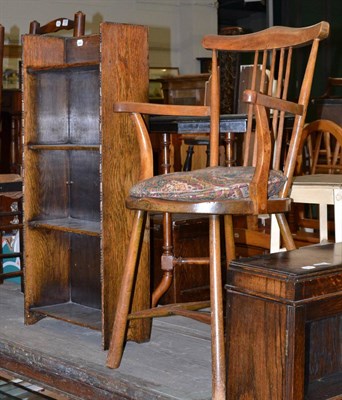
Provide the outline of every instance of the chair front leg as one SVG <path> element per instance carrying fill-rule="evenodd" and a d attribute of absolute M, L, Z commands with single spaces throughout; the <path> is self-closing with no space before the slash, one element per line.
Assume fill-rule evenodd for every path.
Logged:
<path fill-rule="evenodd" d="M 133 294 L 133 285 L 137 271 L 137 267 L 139 263 L 141 246 L 146 223 L 146 211 L 137 211 L 135 216 L 125 264 L 115 316 L 113 327 L 111 340 L 107 360 L 107 366 L 111 368 L 118 368 L 120 365 L 123 352 L 128 320 L 128 316 Z"/>
<path fill-rule="evenodd" d="M 210 263 L 210 290 L 211 312 L 211 333 L 212 369 L 212 394 L 214 400 L 222 400 L 226 398 L 226 372 L 225 359 L 224 336 L 223 309 L 222 283 L 221 266 L 220 233 L 220 217 L 217 215 L 213 215 L 209 217 Z"/>

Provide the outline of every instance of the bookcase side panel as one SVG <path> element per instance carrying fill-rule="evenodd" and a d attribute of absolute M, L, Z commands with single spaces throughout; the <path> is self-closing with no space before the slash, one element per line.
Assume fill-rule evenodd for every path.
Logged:
<path fill-rule="evenodd" d="M 144 102 L 148 101 L 148 32 L 147 27 L 124 24 L 102 23 L 101 28 L 101 126 L 102 134 L 102 243 L 103 327 L 104 348 L 108 347 L 114 317 L 116 302 L 118 297 L 134 213 L 126 209 L 125 202 L 130 187 L 139 179 L 139 151 L 134 129 L 128 115 L 113 113 L 113 104 L 117 101 L 133 101 Z M 147 233 L 145 237 L 133 304 L 133 308 L 138 309 L 147 308 L 149 304 L 149 238 Z M 130 325 L 129 338 L 133 340 L 143 341 L 148 339 L 150 332 L 150 325 L 148 320 L 137 320 Z"/>

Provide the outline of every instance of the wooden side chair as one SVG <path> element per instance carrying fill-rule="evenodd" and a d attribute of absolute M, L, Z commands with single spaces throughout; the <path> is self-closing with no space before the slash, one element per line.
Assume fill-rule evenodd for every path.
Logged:
<path fill-rule="evenodd" d="M 37 35 L 52 33 L 57 32 L 61 30 L 73 30 L 73 36 L 78 37 L 85 35 L 85 19 L 86 17 L 84 13 L 79 11 L 74 14 L 74 20 L 66 18 L 58 18 L 42 26 L 39 22 L 35 20 L 30 23 L 29 33 L 32 34 L 39 34 Z"/>
<path fill-rule="evenodd" d="M 289 249 L 295 247 L 283 213 L 288 211 L 291 203 L 289 193 L 308 102 L 319 42 L 328 36 L 330 24 L 323 22 L 311 27 L 301 28 L 273 27 L 256 33 L 238 36 L 207 35 L 202 42 L 204 48 L 212 51 L 212 78 L 210 106 L 185 106 L 136 103 L 122 101 L 113 105 L 115 112 L 130 113 L 136 127 L 140 148 L 141 170 L 140 181 L 132 187 L 126 201 L 127 207 L 136 211 L 120 292 L 116 309 L 111 341 L 107 361 L 108 367 L 115 368 L 120 366 L 129 321 L 135 318 L 148 318 L 175 314 L 191 317 L 211 324 L 212 354 L 212 399 L 226 399 L 226 382 L 221 269 L 220 219 L 224 216 L 224 224 L 227 265 L 235 257 L 232 215 L 251 215 L 278 213 L 282 234 Z M 173 304 L 130 313 L 130 308 L 139 257 L 139 249 L 144 236 L 147 217 L 149 212 L 209 215 L 210 271 L 210 314 L 200 310 L 209 303 Z M 246 133 L 245 148 L 247 162 L 241 167 L 218 167 L 220 100 L 220 89 L 217 64 L 217 51 L 249 52 L 253 54 L 255 65 L 262 65 L 262 71 L 268 69 L 274 73 L 269 79 L 274 81 L 277 73 L 277 80 L 285 83 L 275 94 L 271 91 L 262 94 L 256 87 L 244 92 L 244 100 L 248 103 L 256 125 L 255 133 L 251 130 Z M 153 156 L 148 130 L 143 115 L 171 115 L 210 116 L 211 123 L 210 142 L 210 166 L 204 169 L 153 176 Z M 287 89 L 293 50 L 302 46 L 311 46 L 305 73 L 302 82 L 298 102 L 287 101 L 287 91 L 283 92 L 282 88 Z M 279 148 L 272 149 L 277 138 L 278 128 L 283 122 L 285 111 L 295 115 L 292 135 L 284 171 L 270 168 L 273 157 L 279 157 Z M 167 261 L 171 273 L 173 260 L 171 256 Z M 197 260 L 198 264 L 209 262 L 206 258 Z M 269 124 L 270 109 L 272 111 L 272 124 Z"/>
<path fill-rule="evenodd" d="M 19 245 L 18 251 L 8 253 L 4 253 L 1 249 L 0 260 L 0 283 L 3 283 L 4 279 L 14 278 L 23 276 L 23 263 L 22 212 L 22 179 L 20 175 L 16 174 L 0 174 L 0 241 L 2 247 L 4 232 L 9 232 L 10 236 L 17 237 Z M 0 25 L 0 108 L 1 110 L 2 98 L 3 57 L 4 51 L 4 41 L 5 31 L 4 26 Z M 19 258 L 20 262 L 17 269 L 17 265 L 9 271 L 5 271 L 4 265 L 7 260 L 8 264 L 12 258 Z M 23 290 L 23 279 L 21 279 L 22 287 Z M 1 125 L 1 112 L 0 114 L 0 127 Z"/>
<path fill-rule="evenodd" d="M 305 174 L 317 174 L 321 173 L 326 174 L 342 174 L 342 169 L 341 144 L 339 140 L 339 131 L 342 127 L 330 120 L 318 120 L 308 124 L 305 128 L 307 142 L 303 152 L 307 155 L 307 159 L 299 168 L 299 172 L 304 169 Z"/>
<path fill-rule="evenodd" d="M 306 143 L 311 163 L 309 166 L 309 173 L 314 174 L 322 172 L 325 173 L 342 173 L 341 145 L 339 139 L 339 129 L 335 124 L 342 128 L 342 78 L 337 78 L 329 77 L 325 93 L 321 96 L 312 100 L 312 103 L 316 110 L 316 118 L 318 121 L 311 122 L 306 128 Z"/>

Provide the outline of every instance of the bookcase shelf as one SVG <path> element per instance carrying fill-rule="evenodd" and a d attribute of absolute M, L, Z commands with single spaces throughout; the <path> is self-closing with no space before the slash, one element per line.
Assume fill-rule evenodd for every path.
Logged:
<path fill-rule="evenodd" d="M 35 144 L 29 144 L 28 147 L 30 150 L 45 151 L 62 150 L 66 150 L 71 151 L 69 150 L 88 151 L 99 151 L 100 149 L 100 145 L 96 144 L 90 145 L 84 145 L 64 144 L 57 145 L 49 144 L 51 145 Z"/>
<path fill-rule="evenodd" d="M 100 222 L 94 221 L 83 220 L 67 217 L 69 218 L 61 218 L 48 220 L 44 220 L 30 221 L 29 224 L 30 227 L 37 228 L 55 230 L 81 234 L 92 236 L 101 236 L 101 231 Z"/>
<path fill-rule="evenodd" d="M 78 325 L 90 328 L 96 330 L 101 330 L 101 310 L 92 307 L 88 307 L 77 303 L 65 302 L 67 303 L 55 304 L 51 306 L 35 307 L 31 308 L 35 313 L 45 317 L 50 317 L 72 323 Z"/>

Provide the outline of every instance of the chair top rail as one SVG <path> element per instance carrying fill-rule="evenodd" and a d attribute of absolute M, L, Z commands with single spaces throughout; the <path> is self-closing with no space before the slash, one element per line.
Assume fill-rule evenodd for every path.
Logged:
<path fill-rule="evenodd" d="M 315 39 L 322 40 L 328 37 L 329 33 L 329 23 L 324 21 L 308 27 L 298 28 L 279 26 L 274 26 L 262 31 L 248 34 L 227 36 L 223 35 L 207 35 L 203 38 L 202 43 L 203 47 L 207 49 L 220 50 L 226 50 L 239 52 L 263 50 L 269 50 L 279 48 L 296 47 L 305 46 Z"/>

